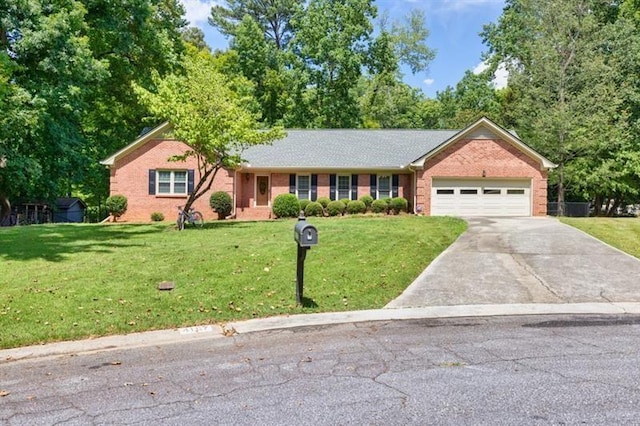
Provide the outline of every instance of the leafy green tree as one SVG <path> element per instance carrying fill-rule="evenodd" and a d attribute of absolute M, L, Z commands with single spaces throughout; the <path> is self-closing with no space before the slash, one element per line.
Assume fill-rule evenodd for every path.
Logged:
<path fill-rule="evenodd" d="M 156 78 L 154 82 L 158 90 L 151 92 L 139 86 L 135 86 L 135 91 L 155 117 L 169 121 L 173 128 L 172 133 L 175 138 L 185 142 L 190 148 L 185 155 L 172 157 L 176 161 L 183 161 L 190 157 L 196 157 L 198 165 L 198 174 L 194 189 L 187 199 L 184 210 L 188 211 L 192 204 L 209 190 L 218 171 L 224 167 L 233 168 L 240 163 L 242 150 L 253 145 L 264 144 L 285 136 L 281 128 L 265 129 L 260 126 L 258 116 L 246 108 L 247 97 L 233 88 L 249 84 L 245 79 L 238 78 L 234 82 L 216 69 L 215 60 L 208 51 L 198 51 L 193 47 L 188 47 L 184 63 L 185 73 L 168 75 L 164 78 Z"/>
<path fill-rule="evenodd" d="M 185 42 L 189 43 L 202 50 L 211 50 L 205 40 L 205 34 L 200 28 L 196 27 L 190 27 L 184 28 L 181 32 L 182 38 Z"/>
<path fill-rule="evenodd" d="M 300 59 L 308 79 L 299 83 L 305 87 L 310 87 L 307 98 L 302 98 L 313 117 L 312 126 L 330 127 L 357 127 L 360 123 L 358 103 L 354 89 L 362 73 L 362 67 L 366 62 L 368 51 L 368 44 L 373 28 L 371 21 L 376 15 L 376 9 L 371 0 L 310 0 L 304 12 L 297 15 L 293 23 L 294 32 L 293 49 Z"/>
<path fill-rule="evenodd" d="M 502 116 L 501 100 L 492 82 L 492 74 L 486 72 L 475 74 L 470 71 L 466 71 L 463 77 L 454 89 L 447 87 L 443 92 L 438 92 L 436 97 L 443 107 L 440 119 L 440 127 L 455 129 L 462 128 L 480 118 L 485 116 L 497 122 L 504 123 Z"/>
<path fill-rule="evenodd" d="M 176 0 L 126 0 L 115 2 L 103 0 L 4 0 L 0 5 L 0 94 L 3 114 L 0 118 L 0 154 L 7 158 L 7 166 L 2 173 L 3 190 L 6 195 L 18 200 L 47 200 L 76 191 L 105 197 L 107 193 L 107 175 L 99 160 L 134 138 L 146 113 L 131 90 L 131 82 L 150 85 L 152 72 L 163 74 L 179 66 L 182 47 L 180 32 L 183 10 Z"/>
<path fill-rule="evenodd" d="M 588 158 L 596 158 L 602 147 L 609 146 L 610 141 L 619 138 L 624 127 L 624 120 L 618 121 L 619 94 L 612 79 L 607 50 L 597 47 L 607 45 L 601 24 L 589 0 L 509 0 L 503 14 L 497 24 L 487 26 L 483 34 L 490 47 L 491 60 L 506 63 L 510 74 L 509 83 L 515 94 L 513 106 L 517 111 L 519 133 L 539 150 L 558 165 L 553 178 L 561 213 L 567 189 L 578 174 L 577 169 Z"/>
<path fill-rule="evenodd" d="M 249 16 L 259 25 L 266 39 L 271 41 L 278 50 L 285 50 L 291 37 L 291 20 L 295 14 L 299 12 L 305 2 L 301 0 L 225 0 L 226 5 L 214 5 L 208 22 L 223 34 L 229 36 L 236 36 L 238 28 L 245 16 Z"/>

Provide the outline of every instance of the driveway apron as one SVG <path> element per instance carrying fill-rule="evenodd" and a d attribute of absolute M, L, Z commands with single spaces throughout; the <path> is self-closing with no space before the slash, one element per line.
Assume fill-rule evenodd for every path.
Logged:
<path fill-rule="evenodd" d="M 485 304 L 614 302 L 640 302 L 640 260 L 611 247 L 592 237 L 553 218 L 533 218 L 468 218 L 468 230 L 435 260 L 401 295 L 385 307 L 392 308 Z"/>

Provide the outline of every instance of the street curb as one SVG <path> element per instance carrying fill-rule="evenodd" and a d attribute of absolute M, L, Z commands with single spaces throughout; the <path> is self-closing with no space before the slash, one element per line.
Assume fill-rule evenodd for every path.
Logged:
<path fill-rule="evenodd" d="M 640 303 L 619 303 L 530 304 L 470 305 L 423 307 L 395 309 L 389 308 L 374 310 L 308 314 L 272 317 L 227 323 L 223 326 L 219 325 L 198 326 L 103 337 L 79 341 L 62 342 L 4 350 L 0 350 L 0 365 L 11 362 L 61 356 L 66 356 L 143 347 L 190 342 L 198 340 L 215 339 L 236 334 L 247 334 L 257 332 L 350 323 L 381 321 L 475 317 L 538 315 L 589 315 L 613 315 L 640 314 Z"/>

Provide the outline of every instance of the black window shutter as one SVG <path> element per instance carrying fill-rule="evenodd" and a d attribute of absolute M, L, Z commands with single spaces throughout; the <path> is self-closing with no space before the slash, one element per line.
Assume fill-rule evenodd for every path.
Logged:
<path fill-rule="evenodd" d="M 190 194 L 193 192 L 194 188 L 194 169 L 189 169 L 187 172 L 187 193 Z"/>
<path fill-rule="evenodd" d="M 336 199 L 336 193 L 335 195 L 336 189 L 336 175 L 334 174 L 330 174 L 330 200 L 332 200 L 332 201 Z"/>
<path fill-rule="evenodd" d="M 395 174 L 393 174 L 392 177 L 392 197 L 398 197 L 399 177 L 399 175 Z"/>
<path fill-rule="evenodd" d="M 373 174 L 371 174 L 370 177 L 370 194 L 372 198 L 376 199 L 377 197 L 377 175 Z"/>
<path fill-rule="evenodd" d="M 289 179 L 289 193 L 294 194 L 296 193 L 296 174 L 290 174 Z"/>
<path fill-rule="evenodd" d="M 351 200 L 357 200 L 358 198 L 358 193 L 357 195 L 358 187 L 358 176 L 357 174 L 353 174 L 352 176 L 351 174 Z"/>
<path fill-rule="evenodd" d="M 317 174 L 312 174 L 311 177 L 311 201 L 316 201 L 317 199 Z"/>
<path fill-rule="evenodd" d="M 156 170 L 154 169 L 149 169 L 148 174 L 149 178 L 148 181 L 148 185 L 149 195 L 155 195 L 156 191 Z"/>

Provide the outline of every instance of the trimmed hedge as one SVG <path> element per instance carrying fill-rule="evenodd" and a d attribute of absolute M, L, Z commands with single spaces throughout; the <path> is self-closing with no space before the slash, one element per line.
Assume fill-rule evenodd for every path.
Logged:
<path fill-rule="evenodd" d="M 209 204 L 212 209 L 216 212 L 218 216 L 218 220 L 223 220 L 231 213 L 232 209 L 232 198 L 227 192 L 223 191 L 217 191 L 210 196 Z"/>
<path fill-rule="evenodd" d="M 323 208 L 327 208 L 328 204 L 331 202 L 330 198 L 326 197 L 319 197 L 317 200 L 317 202 L 321 204 Z"/>
<path fill-rule="evenodd" d="M 328 215 L 331 216 L 336 216 L 344 214 L 344 213 L 346 209 L 346 205 L 341 201 L 337 200 L 335 201 L 331 201 L 327 206 L 326 210 Z"/>
<path fill-rule="evenodd" d="M 384 200 L 374 200 L 372 203 L 371 207 L 371 211 L 374 213 L 386 213 L 388 209 L 388 205 L 386 201 Z"/>
<path fill-rule="evenodd" d="M 275 197 L 272 210 L 274 214 L 277 218 L 298 217 L 300 210 L 300 204 L 297 198 L 294 194 L 281 194 Z"/>
<path fill-rule="evenodd" d="M 374 200 L 372 196 L 368 195 L 364 195 L 358 199 L 363 202 L 368 210 L 371 208 L 371 205 Z"/>
<path fill-rule="evenodd" d="M 299 200 L 300 210 L 306 210 L 306 208 L 311 202 L 310 200 L 306 199 L 301 199 L 303 200 Z"/>
<path fill-rule="evenodd" d="M 309 202 L 304 210 L 305 214 L 305 216 L 309 217 L 316 216 L 323 216 L 324 214 L 324 210 L 322 205 L 318 202 Z"/>
<path fill-rule="evenodd" d="M 126 212 L 127 208 L 127 197 L 123 195 L 114 195 L 107 198 L 105 205 L 109 213 L 113 216 L 115 221 Z"/>
<path fill-rule="evenodd" d="M 155 212 L 151 213 L 151 220 L 155 222 L 159 222 L 164 221 L 165 217 L 164 217 L 163 213 L 159 212 Z"/>
<path fill-rule="evenodd" d="M 409 201 L 404 198 L 400 197 L 396 197 L 391 200 L 390 207 L 394 214 L 398 214 L 402 212 L 407 212 L 408 210 L 408 202 Z"/>
<path fill-rule="evenodd" d="M 359 200 L 355 200 L 350 202 L 347 206 L 347 212 L 350 214 L 360 214 L 365 213 L 367 209 L 365 203 Z"/>

